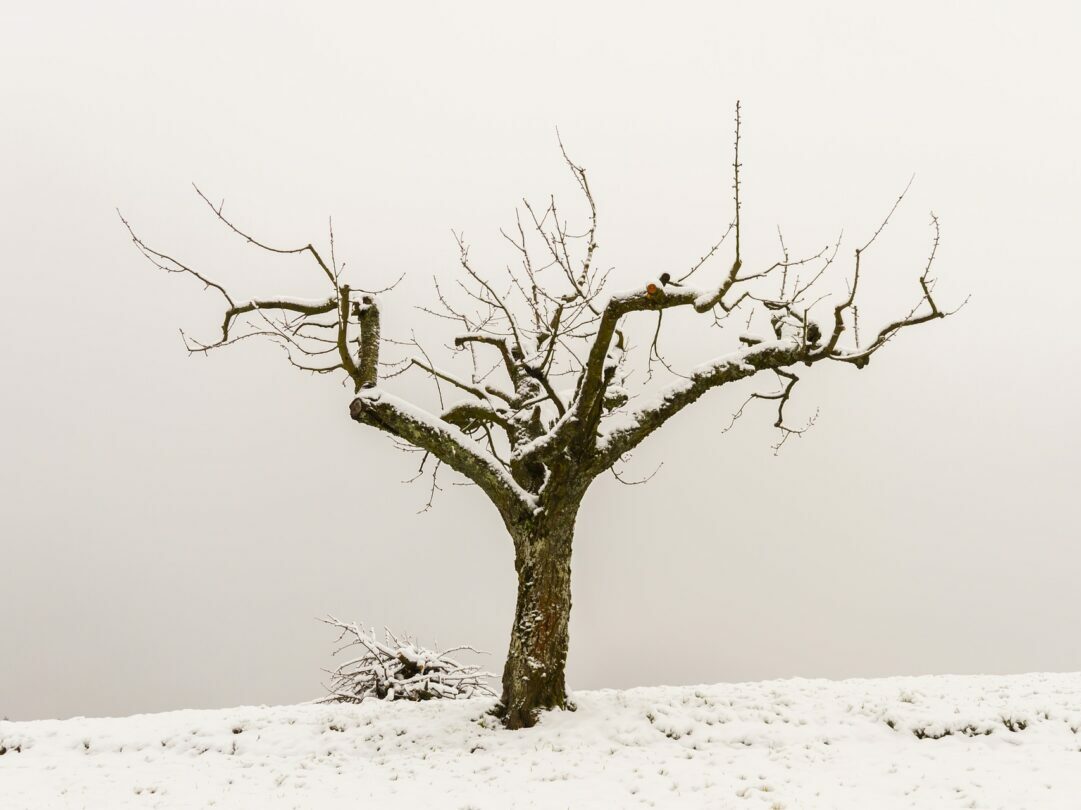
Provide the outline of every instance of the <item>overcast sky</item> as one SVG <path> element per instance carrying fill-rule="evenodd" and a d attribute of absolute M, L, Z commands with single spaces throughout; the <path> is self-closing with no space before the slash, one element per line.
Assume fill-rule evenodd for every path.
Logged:
<path fill-rule="evenodd" d="M 758 409 L 721 434 L 748 389 L 711 394 L 642 446 L 627 475 L 659 474 L 644 488 L 600 479 L 583 504 L 575 547 L 569 685 L 575 689 L 779 678 L 1081 669 L 1078 520 L 1081 388 L 1076 375 L 1081 117 L 1077 3 L 663 3 L 651 10 L 613 3 L 261 3 L 22 3 L 7 9 L 0 37 L 0 226 L 4 275 L 0 476 L 0 715 L 16 719 L 299 701 L 317 696 L 334 638 L 314 617 L 326 613 L 491 650 L 488 667 L 500 672 L 515 601 L 512 549 L 494 510 L 475 488 L 446 485 L 425 515 L 426 483 L 404 485 L 417 461 L 348 417 L 349 390 L 290 370 L 274 346 L 242 345 L 207 359 L 186 356 L 177 329 L 209 337 L 220 320 L 219 302 L 184 278 L 154 271 L 128 243 L 114 208 L 120 207 L 147 240 L 232 283 L 239 293 L 322 294 L 310 267 L 257 254 L 223 231 L 190 190 L 194 180 L 255 234 L 282 246 L 324 239 L 333 214 L 338 255 L 366 287 L 408 277 L 386 300 L 384 331 L 398 338 L 429 329 L 414 305 L 431 302 L 430 279 L 456 273 L 452 228 L 466 231 L 478 263 L 496 273 L 509 258 L 498 236 L 522 196 L 573 195 L 554 132 L 589 171 L 600 211 L 599 256 L 621 289 L 693 264 L 729 221 L 732 106 L 743 99 L 744 261 L 765 266 L 777 259 L 777 225 L 794 251 L 816 250 L 845 228 L 844 256 L 874 229 L 914 171 L 917 178 L 894 223 L 868 257 L 866 324 L 908 311 L 929 246 L 929 210 L 942 219 L 938 293 L 945 305 L 972 300 L 957 316 L 901 335 L 867 369 L 814 367 L 791 405 L 795 418 L 820 413 L 814 429 L 773 456 L 772 414 Z M 420 381 L 400 380 L 390 390 L 421 397 Z M 701 362 L 732 348 L 696 344 Z"/>

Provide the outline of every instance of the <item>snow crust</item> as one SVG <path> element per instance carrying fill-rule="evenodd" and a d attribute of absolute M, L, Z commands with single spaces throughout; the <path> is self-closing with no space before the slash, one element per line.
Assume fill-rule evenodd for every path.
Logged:
<path fill-rule="evenodd" d="M 260 308 L 260 303 L 265 305 L 270 301 L 275 305 L 283 304 L 295 306 L 316 308 L 325 306 L 329 303 L 333 303 L 333 299 L 323 298 L 317 299 L 303 298 L 284 296 L 276 296 L 266 299 L 250 299 L 246 301 L 240 302 L 236 305 L 239 308 L 251 307 L 256 308 Z M 275 308 L 265 306 L 263 308 Z"/>
<path fill-rule="evenodd" d="M 303 705 L 181 711 L 114 719 L 0 722 L 0 808 L 379 808 L 576 808 L 827 808 L 831 810 L 909 808 L 1078 808 L 1081 804 L 1081 673 L 1007 676 L 933 676 L 841 681 L 803 680 L 575 693 L 578 711 L 550 713 L 536 729 L 506 733 L 485 716 L 491 699 L 409 704 L 372 701 L 357 705 Z"/>

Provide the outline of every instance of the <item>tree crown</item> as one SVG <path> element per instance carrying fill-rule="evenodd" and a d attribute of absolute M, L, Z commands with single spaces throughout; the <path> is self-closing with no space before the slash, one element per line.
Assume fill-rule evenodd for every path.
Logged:
<path fill-rule="evenodd" d="M 511 229 L 501 231 L 519 262 L 500 275 L 486 274 L 474 266 L 465 237 L 456 233 L 460 274 L 451 284 L 435 279 L 434 304 L 419 309 L 456 327 L 453 350 L 468 357 L 467 375 L 437 365 L 416 337 L 403 341 L 382 336 L 380 298 L 395 289 L 365 290 L 346 284 L 335 256 L 331 230 L 329 262 L 313 244 L 287 249 L 272 247 L 243 231 L 196 186 L 196 192 L 223 225 L 263 252 L 307 255 L 323 280 L 324 297 L 309 300 L 277 297 L 238 300 L 204 273 L 147 244 L 122 217 L 134 244 L 157 268 L 194 277 L 225 300 L 220 337 L 208 343 L 184 338 L 188 352 L 206 353 L 257 336 L 280 343 L 293 367 L 315 374 L 339 374 L 353 386 L 352 418 L 390 434 L 405 448 L 422 452 L 421 474 L 432 457 L 434 474 L 443 463 L 480 485 L 508 521 L 527 521 L 567 495 L 581 496 L 590 481 L 616 464 L 674 415 L 711 389 L 768 371 L 776 377 L 777 390 L 751 394 L 734 418 L 754 399 L 775 403 L 779 445 L 807 428 L 788 425 L 784 410 L 800 378 L 794 370 L 827 361 L 862 367 L 903 329 L 947 316 L 934 297 L 931 272 L 939 242 L 939 222 L 933 213 L 931 252 L 917 280 L 913 306 L 862 342 L 859 337 L 857 297 L 864 255 L 880 236 L 909 189 L 905 188 L 871 237 L 855 249 L 844 294 L 819 294 L 819 284 L 836 261 L 841 238 L 812 255 L 792 259 L 780 236 L 781 258 L 756 270 L 746 269 L 741 255 L 740 116 L 737 104 L 733 169 L 734 215 L 726 230 L 701 258 L 677 278 L 666 272 L 632 289 L 612 294 L 605 289 L 610 272 L 597 264 L 597 208 L 585 169 L 571 160 L 560 142 L 563 157 L 585 204 L 586 218 L 581 228 L 571 229 L 552 196 L 542 208 L 524 200 Z M 738 348 L 685 372 L 675 370 L 659 349 L 665 313 L 677 309 L 721 325 L 738 310 L 750 325 L 769 325 L 766 335 L 741 334 Z M 657 316 L 644 359 L 647 380 L 656 364 L 670 371 L 676 380 L 649 398 L 634 395 L 635 351 L 622 328 L 627 317 L 640 312 Z M 411 370 L 428 375 L 436 385 L 441 411 L 435 415 L 392 394 L 384 385 Z M 705 281 L 706 269 L 727 243 L 733 247 L 733 260 L 719 276 Z M 382 349 L 387 346 L 406 351 L 400 360 L 384 361 Z"/>

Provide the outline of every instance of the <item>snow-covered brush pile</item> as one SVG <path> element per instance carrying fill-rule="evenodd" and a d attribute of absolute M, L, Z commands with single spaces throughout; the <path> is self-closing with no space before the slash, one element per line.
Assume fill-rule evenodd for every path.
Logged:
<path fill-rule="evenodd" d="M 481 695 L 494 696 L 486 680 L 493 674 L 483 671 L 479 666 L 461 664 L 449 655 L 464 651 L 480 654 L 478 650 L 468 646 L 460 646 L 441 652 L 419 646 L 415 640 L 406 636 L 400 638 L 384 627 L 384 641 L 378 641 L 373 628 L 365 629 L 330 616 L 321 620 L 340 631 L 338 642 L 347 642 L 335 652 L 358 651 L 358 655 L 329 672 L 331 680 L 325 702 L 360 702 L 367 698 L 395 700 L 463 699 Z"/>

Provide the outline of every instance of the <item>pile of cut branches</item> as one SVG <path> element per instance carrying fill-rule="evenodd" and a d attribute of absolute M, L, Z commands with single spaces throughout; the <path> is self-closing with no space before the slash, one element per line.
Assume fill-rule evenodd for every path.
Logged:
<path fill-rule="evenodd" d="M 332 678 L 324 702 L 345 702 L 358 703 L 367 698 L 391 700 L 463 699 L 479 695 L 495 696 L 486 679 L 494 676 L 475 665 L 464 665 L 447 656 L 453 653 L 465 651 L 482 654 L 471 646 L 460 646 L 441 652 L 424 648 L 407 636 L 400 638 L 384 627 L 384 641 L 378 641 L 373 628 L 365 629 L 354 623 L 344 623 L 331 615 L 321 620 L 339 631 L 338 642 L 346 642 L 335 651 L 335 655 L 359 647 L 359 655 L 328 672 Z"/>

